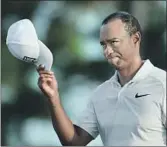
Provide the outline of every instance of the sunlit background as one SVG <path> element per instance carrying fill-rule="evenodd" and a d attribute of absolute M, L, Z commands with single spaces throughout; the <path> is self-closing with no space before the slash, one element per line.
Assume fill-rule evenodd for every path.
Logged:
<path fill-rule="evenodd" d="M 165 59 L 166 53 L 166 1 L 87 1 L 44 1 L 24 2 L 20 1 L 16 2 L 6 2 L 2 1 L 2 15 L 1 22 L 2 26 L 1 33 L 2 37 L 1 44 L 2 62 L 1 60 L 2 70 L 1 92 L 2 97 L 1 102 L 1 139 L 2 145 L 9 146 L 62 146 L 56 134 L 53 129 L 46 99 L 37 86 L 38 75 L 34 65 L 23 62 L 12 56 L 8 50 L 5 42 L 8 29 L 12 23 L 25 18 L 30 19 L 33 23 L 39 38 L 41 40 L 47 45 L 53 54 L 54 58 L 54 61 L 52 69 L 54 71 L 59 84 L 60 94 L 64 108 L 71 120 L 75 121 L 85 107 L 90 94 L 96 87 L 98 85 L 112 76 L 114 72 L 114 70 L 106 61 L 103 56 L 102 49 L 99 43 L 99 31 L 102 20 L 109 14 L 118 10 L 127 11 L 137 17 L 144 31 L 143 42 L 141 51 L 144 59 L 149 58 L 153 64 L 166 71 Z M 99 146 L 103 145 L 99 136 L 88 145 Z"/>

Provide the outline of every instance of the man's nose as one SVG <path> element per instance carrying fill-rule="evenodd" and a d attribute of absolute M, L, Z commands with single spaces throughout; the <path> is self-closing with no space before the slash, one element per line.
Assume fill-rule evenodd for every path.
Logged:
<path fill-rule="evenodd" d="M 107 49 L 107 55 L 109 55 L 113 53 L 114 53 L 114 51 L 112 47 L 108 45 L 107 46 L 106 51 Z"/>

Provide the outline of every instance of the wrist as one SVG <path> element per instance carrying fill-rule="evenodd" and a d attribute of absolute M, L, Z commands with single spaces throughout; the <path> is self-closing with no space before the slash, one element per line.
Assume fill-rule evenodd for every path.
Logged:
<path fill-rule="evenodd" d="M 57 93 L 53 95 L 48 98 L 48 101 L 50 105 L 54 107 L 55 106 L 60 105 L 60 101 L 59 94 Z"/>

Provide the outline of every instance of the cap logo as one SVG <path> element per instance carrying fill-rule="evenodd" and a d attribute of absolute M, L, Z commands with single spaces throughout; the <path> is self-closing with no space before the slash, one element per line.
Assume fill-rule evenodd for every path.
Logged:
<path fill-rule="evenodd" d="M 37 59 L 25 56 L 23 57 L 23 61 L 31 63 L 36 63 L 37 61 Z"/>

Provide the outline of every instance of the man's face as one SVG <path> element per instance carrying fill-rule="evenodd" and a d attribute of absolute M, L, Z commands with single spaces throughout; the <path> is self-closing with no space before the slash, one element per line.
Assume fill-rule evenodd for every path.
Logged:
<path fill-rule="evenodd" d="M 119 19 L 115 19 L 105 25 L 102 26 L 100 30 L 100 44 L 102 45 L 103 49 L 104 56 L 105 56 L 109 63 L 111 63 L 116 69 L 120 69 L 124 68 L 129 65 L 136 54 L 136 47 L 134 38 L 130 36 L 126 30 L 125 29 L 125 24 Z"/>

